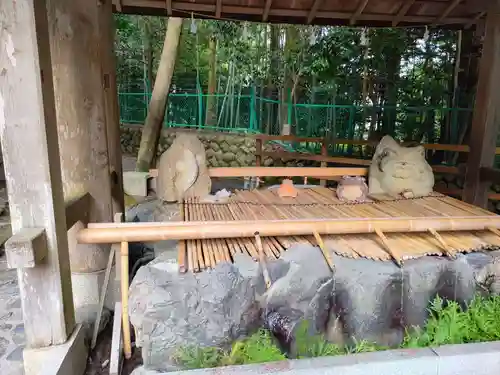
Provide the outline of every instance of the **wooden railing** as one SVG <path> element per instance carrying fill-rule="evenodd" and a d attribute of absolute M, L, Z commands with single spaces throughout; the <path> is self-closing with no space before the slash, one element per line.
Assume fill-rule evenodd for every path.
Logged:
<path fill-rule="evenodd" d="M 369 167 L 371 160 L 348 157 L 332 157 L 327 155 L 327 144 L 334 145 L 338 144 L 345 145 L 367 145 L 375 147 L 378 143 L 377 141 L 357 140 L 337 139 L 329 140 L 325 138 L 318 137 L 304 138 L 306 137 L 263 135 L 255 135 L 256 141 L 256 166 L 262 165 L 263 158 L 270 157 L 274 159 L 315 161 L 320 162 L 322 167 L 326 167 L 328 163 L 332 163 L 356 166 L 362 166 Z M 287 142 L 304 142 L 317 143 L 321 144 L 321 155 L 315 154 L 283 151 L 273 152 L 264 151 L 264 146 L 265 142 L 274 140 Z M 437 144 L 421 144 L 427 150 L 433 150 L 469 153 L 471 148 L 467 145 Z M 481 180 L 500 184 L 500 170 L 489 168 L 482 168 L 480 176 Z M 465 170 L 456 167 L 441 165 L 432 165 L 434 173 L 458 175 L 465 175 Z M 437 188 L 438 192 L 459 198 L 462 198 L 462 189 Z M 500 194 L 494 193 L 488 193 L 488 200 L 500 200 Z M 321 180 L 321 184 L 324 185 L 326 180 L 331 179 L 338 179 L 338 176 L 324 176 Z M 495 153 L 500 156 L 500 147 L 496 147 Z M 366 173 L 358 175 L 366 175 Z"/>
<path fill-rule="evenodd" d="M 378 143 L 377 141 L 354 140 L 338 139 L 328 140 L 325 138 L 309 138 L 289 136 L 256 135 L 256 166 L 262 165 L 263 158 L 268 157 L 275 159 L 316 161 L 321 162 L 323 167 L 328 163 L 335 163 L 349 165 L 370 166 L 371 160 L 348 157 L 332 157 L 327 155 L 327 145 L 343 144 L 358 145 L 370 145 L 375 147 Z M 268 152 L 264 151 L 264 142 L 273 140 L 295 142 L 300 142 L 321 143 L 321 155 L 306 153 L 282 151 L 278 152 Z M 462 145 L 436 144 L 423 144 L 424 148 L 430 150 L 437 150 L 463 152 L 469 152 L 468 146 Z M 432 166 L 434 172 L 439 173 L 459 175 L 462 172 L 456 167 L 439 165 Z M 500 155 L 500 147 L 497 150 Z"/>

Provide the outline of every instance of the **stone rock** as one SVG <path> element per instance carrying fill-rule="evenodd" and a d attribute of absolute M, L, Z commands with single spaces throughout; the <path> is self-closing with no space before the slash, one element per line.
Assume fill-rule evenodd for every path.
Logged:
<path fill-rule="evenodd" d="M 236 159 L 236 155 L 234 153 L 230 152 L 227 152 L 222 155 L 222 159 L 226 162 L 230 162 L 235 160 Z"/>
<path fill-rule="evenodd" d="M 175 356 L 180 348 L 192 346 L 206 346 L 228 348 L 234 340 L 245 335 L 258 326 L 259 310 L 256 295 L 258 281 L 255 275 L 240 272 L 237 266 L 229 263 L 220 263 L 214 269 L 195 274 L 191 273 L 179 274 L 175 263 L 166 260 L 161 256 L 146 266 L 140 268 L 130 287 L 129 307 L 130 319 L 137 332 L 136 345 L 142 348 L 142 354 L 145 368 L 170 371 L 178 368 L 175 362 Z"/>
<path fill-rule="evenodd" d="M 324 332 L 328 320 L 334 283 L 332 273 L 319 248 L 309 245 L 294 245 L 286 251 L 280 259 L 280 264 L 272 264 L 274 269 L 269 273 L 279 276 L 272 284 L 270 288 L 264 295 L 261 303 L 263 318 L 267 325 L 280 339 L 282 345 L 290 352 L 294 353 L 294 332 L 305 319 L 308 323 L 311 333 Z M 288 321 L 289 327 L 288 332 L 283 332 L 282 321 Z"/>
<path fill-rule="evenodd" d="M 500 253 L 497 251 L 491 253 L 490 258 L 488 262 L 484 262 L 482 266 L 475 275 L 475 279 L 480 290 L 485 293 L 490 294 L 496 295 L 500 295 Z"/>
<path fill-rule="evenodd" d="M 273 163 L 273 159 L 269 157 L 267 157 L 266 159 L 265 157 L 264 164 L 263 162 L 264 166 L 268 167 L 272 165 Z"/>
<path fill-rule="evenodd" d="M 6 353 L 9 343 L 9 341 L 5 339 L 6 338 L 0 336 L 0 357 L 1 357 Z"/>
<path fill-rule="evenodd" d="M 334 302 L 327 328 L 326 338 L 338 344 L 351 343 L 355 340 L 365 340 L 386 346 L 398 346 L 402 341 L 406 327 L 422 326 L 427 319 L 429 305 L 437 295 L 446 300 L 453 300 L 464 306 L 471 300 L 476 292 L 475 273 L 488 260 L 474 254 L 475 257 L 460 255 L 454 260 L 440 257 L 427 257 L 405 261 L 401 268 L 390 262 L 382 262 L 365 259 L 350 259 L 333 255 L 333 262 L 336 266 Z"/>

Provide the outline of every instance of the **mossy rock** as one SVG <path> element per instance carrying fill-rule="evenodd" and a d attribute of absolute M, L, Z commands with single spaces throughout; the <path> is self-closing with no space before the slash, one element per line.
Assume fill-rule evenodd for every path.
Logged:
<path fill-rule="evenodd" d="M 225 141 L 224 141 L 219 144 L 221 150 L 225 152 L 225 153 L 230 152 L 230 145 Z"/>
<path fill-rule="evenodd" d="M 239 145 L 243 142 L 242 141 L 241 137 L 229 136 L 224 140 L 231 146 L 238 145 Z"/>
<path fill-rule="evenodd" d="M 273 159 L 269 157 L 267 158 L 265 158 L 264 163 L 263 161 L 264 166 L 268 167 L 273 165 Z"/>
<path fill-rule="evenodd" d="M 230 162 L 236 160 L 236 156 L 235 154 L 231 152 L 227 152 L 222 155 L 222 160 L 227 161 L 225 162 Z"/>
<path fill-rule="evenodd" d="M 210 148 L 213 150 L 217 152 L 218 151 L 221 149 L 218 143 L 214 142 L 210 142 L 209 147 Z"/>
<path fill-rule="evenodd" d="M 220 165 L 218 161 L 215 157 L 211 157 L 208 161 L 209 166 L 212 167 L 219 167 Z"/>
<path fill-rule="evenodd" d="M 234 145 L 234 144 L 230 146 L 229 149 L 232 153 L 237 154 L 241 152 L 242 151 L 240 146 Z"/>

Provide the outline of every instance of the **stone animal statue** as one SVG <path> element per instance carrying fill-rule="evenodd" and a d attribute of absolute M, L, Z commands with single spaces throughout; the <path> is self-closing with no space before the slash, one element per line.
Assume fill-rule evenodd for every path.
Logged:
<path fill-rule="evenodd" d="M 211 181 L 208 172 L 205 149 L 202 143 L 195 134 L 183 133 L 179 133 L 170 147 L 161 155 L 158 165 L 157 190 L 157 195 L 160 200 L 168 202 L 180 202 L 187 198 L 196 197 L 203 198 L 209 194 L 211 190 Z"/>
<path fill-rule="evenodd" d="M 366 185 L 365 178 L 361 176 L 343 176 L 338 185 L 336 191 L 338 199 L 344 202 L 361 202 L 365 201 L 368 191 L 368 186 Z"/>
<path fill-rule="evenodd" d="M 382 195 L 388 195 L 394 197 L 402 196 L 406 198 L 413 198 L 427 196 L 433 191 L 434 181 L 434 177 L 432 169 L 425 159 L 425 148 L 421 145 L 413 147 L 404 147 L 397 142 L 390 136 L 384 136 L 376 148 L 369 170 L 369 195 L 373 196 Z"/>

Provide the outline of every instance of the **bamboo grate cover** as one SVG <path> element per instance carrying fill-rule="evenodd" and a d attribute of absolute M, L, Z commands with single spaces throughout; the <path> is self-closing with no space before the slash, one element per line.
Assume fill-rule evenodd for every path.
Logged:
<path fill-rule="evenodd" d="M 280 198 L 275 190 L 236 191 L 225 203 L 202 203 L 195 199 L 184 201 L 182 212 L 184 221 L 222 221 L 255 220 L 315 219 L 418 217 L 497 216 L 491 212 L 444 195 L 437 192 L 426 198 L 373 201 L 368 200 L 363 203 L 347 204 L 337 199 L 335 190 L 322 187 L 313 187 L 299 190 L 299 195 L 295 198 Z M 403 260 L 430 255 L 452 255 L 460 253 L 500 248 L 500 236 L 490 231 L 462 232 L 456 231 L 436 233 L 387 233 L 383 240 L 376 234 L 340 235 L 321 235 L 324 246 L 339 255 L 352 258 L 364 258 L 383 261 L 391 261 L 392 257 L 388 248 L 395 249 Z M 219 262 L 232 260 L 233 254 L 244 253 L 257 260 L 259 256 L 255 238 L 232 238 L 230 239 L 210 239 L 181 241 L 179 257 L 181 270 L 198 271 L 213 267 Z M 311 236 L 277 237 L 262 237 L 262 244 L 265 255 L 270 258 L 279 258 L 280 254 L 296 243 L 318 245 L 312 232 Z"/>

